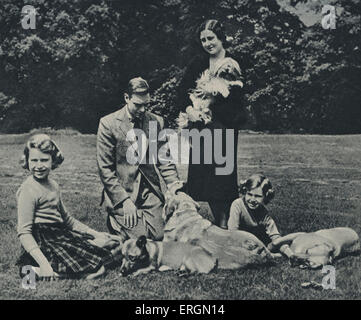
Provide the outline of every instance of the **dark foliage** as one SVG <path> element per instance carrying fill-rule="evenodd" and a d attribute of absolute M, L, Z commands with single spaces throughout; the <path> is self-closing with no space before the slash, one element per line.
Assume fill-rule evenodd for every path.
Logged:
<path fill-rule="evenodd" d="M 164 116 L 173 125 L 179 109 L 175 93 L 187 62 L 200 51 L 196 29 L 201 22 L 210 17 L 222 20 L 231 39 L 230 50 L 240 63 L 245 82 L 244 95 L 248 108 L 253 114 L 254 129 L 278 132 L 343 133 L 361 133 L 360 82 L 359 77 L 361 66 L 360 60 L 361 4 L 355 0 L 335 0 L 331 3 L 344 10 L 337 15 L 337 28 L 333 30 L 324 30 L 319 23 L 311 27 L 305 27 L 296 16 L 280 8 L 276 0 L 209 0 L 205 1 L 191 0 L 128 0 L 114 1 L 80 0 L 73 1 L 57 0 L 35 0 L 26 2 L 37 9 L 36 30 L 24 30 L 21 26 L 21 8 L 25 5 L 23 0 L 2 0 L 0 6 L 0 132 L 24 132 L 36 127 L 51 127 L 55 128 L 72 127 L 82 132 L 95 132 L 100 117 L 119 108 L 123 102 L 122 92 L 131 77 L 140 75 L 149 80 L 153 93 L 153 111 Z M 310 1 L 289 1 L 289 6 L 295 6 L 300 2 L 304 5 Z"/>

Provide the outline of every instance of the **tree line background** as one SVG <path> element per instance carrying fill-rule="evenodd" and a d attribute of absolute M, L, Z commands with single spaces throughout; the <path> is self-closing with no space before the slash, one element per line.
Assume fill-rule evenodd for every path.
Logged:
<path fill-rule="evenodd" d="M 320 22 L 307 28 L 297 16 L 281 8 L 276 0 L 115 0 L 111 1 L 85 0 L 28 0 L 1 0 L 0 5 L 0 132 L 13 133 L 26 132 L 33 128 L 46 127 L 60 128 L 71 127 L 85 133 L 96 133 L 100 117 L 116 110 L 123 104 L 123 93 L 130 78 L 140 75 L 149 81 L 152 91 L 152 111 L 166 117 L 172 127 L 180 109 L 176 97 L 177 86 L 182 78 L 185 66 L 200 50 L 196 29 L 208 17 L 222 20 L 230 37 L 230 51 L 240 63 L 244 79 L 244 103 L 249 111 L 249 128 L 271 132 L 344 133 L 361 133 L 361 54 L 361 0 L 329 0 L 332 5 L 343 9 L 336 19 L 336 30 L 324 30 Z M 21 8 L 27 4 L 35 6 L 37 13 L 35 30 L 21 28 Z M 305 5 L 314 0 L 283 0 L 290 6 Z"/>

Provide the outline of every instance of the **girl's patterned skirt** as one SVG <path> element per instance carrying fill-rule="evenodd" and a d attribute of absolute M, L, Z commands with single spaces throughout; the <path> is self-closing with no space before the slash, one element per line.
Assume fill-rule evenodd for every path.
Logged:
<path fill-rule="evenodd" d="M 103 266 L 107 265 L 113 262 L 113 256 L 109 250 L 95 246 L 89 243 L 84 236 L 80 235 L 74 233 L 61 223 L 39 223 L 33 225 L 33 235 L 41 251 L 48 260 L 54 271 L 63 277 L 70 278 L 78 278 L 83 275 L 96 272 Z M 22 252 L 16 264 L 20 266 L 20 273 L 24 265 L 39 266 L 31 255 L 22 248 Z"/>

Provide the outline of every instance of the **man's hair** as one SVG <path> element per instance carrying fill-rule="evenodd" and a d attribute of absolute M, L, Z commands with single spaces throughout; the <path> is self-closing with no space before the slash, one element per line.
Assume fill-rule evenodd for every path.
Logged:
<path fill-rule="evenodd" d="M 136 78 L 131 79 L 128 84 L 128 92 L 127 92 L 130 97 L 134 94 L 143 95 L 145 95 L 149 93 L 149 86 L 147 82 L 147 81 L 140 77 L 136 77 Z"/>

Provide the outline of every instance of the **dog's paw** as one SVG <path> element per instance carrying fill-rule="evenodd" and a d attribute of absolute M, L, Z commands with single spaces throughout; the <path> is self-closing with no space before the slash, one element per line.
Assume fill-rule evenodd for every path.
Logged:
<path fill-rule="evenodd" d="M 307 258 L 302 257 L 295 255 L 291 255 L 289 259 L 290 266 L 293 267 L 300 266 L 298 267 L 303 268 L 308 265 L 308 261 Z"/>
<path fill-rule="evenodd" d="M 282 254 L 280 253 L 270 253 L 272 258 L 274 259 L 278 259 L 282 258 Z"/>
<path fill-rule="evenodd" d="M 141 275 L 147 274 L 153 271 L 154 270 L 142 271 L 139 270 L 135 272 L 128 275 L 128 277 L 133 278 L 138 276 Z"/>
<path fill-rule="evenodd" d="M 306 289 L 310 288 L 318 290 L 322 290 L 323 288 L 322 284 L 318 283 L 314 281 L 308 281 L 310 282 L 305 282 L 301 284 L 301 287 Z"/>
<path fill-rule="evenodd" d="M 177 270 L 176 273 L 177 276 L 180 277 L 188 277 L 191 273 L 187 270 Z"/>
<path fill-rule="evenodd" d="M 158 271 L 163 272 L 173 270 L 171 267 L 164 265 L 163 265 L 159 267 Z"/>

